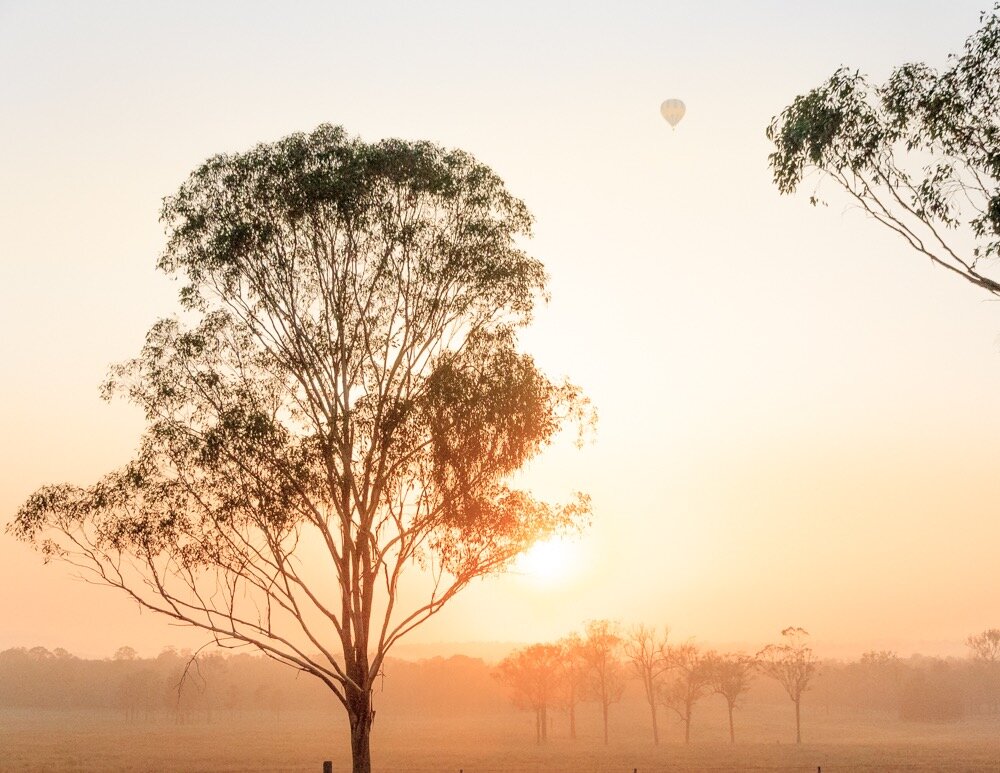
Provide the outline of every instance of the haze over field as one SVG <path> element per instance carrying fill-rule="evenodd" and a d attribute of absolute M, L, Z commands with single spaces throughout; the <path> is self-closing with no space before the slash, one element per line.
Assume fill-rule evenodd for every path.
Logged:
<path fill-rule="evenodd" d="M 88 483 L 132 456 L 143 422 L 136 408 L 98 399 L 108 365 L 135 355 L 151 322 L 174 311 L 176 287 L 153 270 L 163 244 L 159 205 L 204 158 L 331 122 L 369 140 L 393 136 L 464 148 L 492 167 L 536 217 L 535 236 L 525 247 L 546 264 L 552 299 L 520 339 L 547 373 L 568 375 L 583 387 L 601 415 L 594 439 L 578 452 L 568 439 L 528 466 L 522 480 L 545 498 L 582 488 L 593 496 L 593 524 L 578 540 L 520 565 L 511 576 L 480 581 L 406 641 L 414 652 L 438 642 L 523 642 L 556 639 L 593 617 L 671 625 L 676 637 L 757 648 L 790 624 L 809 629 L 817 652 L 855 656 L 866 649 L 962 654 L 966 635 L 1000 624 L 994 577 L 999 528 L 993 499 L 1000 416 L 990 408 L 1000 386 L 1000 310 L 980 292 L 949 279 L 832 194 L 830 208 L 811 210 L 804 195 L 780 198 L 770 179 L 764 130 L 771 116 L 844 63 L 882 79 L 893 65 L 914 59 L 941 65 L 976 27 L 983 2 L 884 2 L 877 3 L 562 3 L 301 4 L 279 15 L 267 4 L 0 3 L 0 170 L 0 363 L 0 511 L 8 522 L 27 495 L 46 482 Z M 126 643 L 151 656 L 165 643 L 192 645 L 204 637 L 168 626 L 106 590 L 79 583 L 9 538 L 0 539 L 0 649 L 39 644 L 102 657 Z M 683 97 L 688 115 L 672 132 L 657 112 L 665 97 Z"/>

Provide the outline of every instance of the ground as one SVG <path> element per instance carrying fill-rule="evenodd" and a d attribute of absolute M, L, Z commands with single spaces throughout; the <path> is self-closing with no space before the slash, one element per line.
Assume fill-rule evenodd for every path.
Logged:
<path fill-rule="evenodd" d="M 804 715 L 803 732 L 809 740 L 800 747 L 787 742 L 789 712 L 777 705 L 765 713 L 758 709 L 736 726 L 745 738 L 732 747 L 725 739 L 724 721 L 717 710 L 704 710 L 700 725 L 693 725 L 692 744 L 684 747 L 677 724 L 665 721 L 667 741 L 655 748 L 644 725 L 620 717 L 607 747 L 600 743 L 598 728 L 588 709 L 580 713 L 580 738 L 573 742 L 565 735 L 565 717 L 557 714 L 548 745 L 535 745 L 533 721 L 529 715 L 468 716 L 460 719 L 431 716 L 378 717 L 373 743 L 375 771 L 409 773 L 587 773 L 732 770 L 811 771 L 1000 771 L 1000 717 L 976 717 L 949 724 L 908 724 L 890 717 L 819 711 Z M 218 715 L 180 724 L 165 715 L 148 721 L 126 722 L 120 715 L 67 712 L 5 712 L 0 715 L 0 771 L 202 771 L 209 773 L 244 771 L 322 771 L 322 760 L 333 760 L 335 772 L 349 770 L 342 729 L 338 719 L 300 712 L 256 713 L 235 717 Z"/>

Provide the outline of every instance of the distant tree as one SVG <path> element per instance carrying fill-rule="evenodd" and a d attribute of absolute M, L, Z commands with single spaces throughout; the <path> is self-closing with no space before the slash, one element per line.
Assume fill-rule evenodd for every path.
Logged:
<path fill-rule="evenodd" d="M 1000 629 L 993 628 L 985 630 L 981 633 L 969 636 L 965 642 L 970 649 L 972 657 L 978 661 L 993 663 L 1000 663 Z"/>
<path fill-rule="evenodd" d="M 118 648 L 113 656 L 113 660 L 118 661 L 133 661 L 138 658 L 138 654 L 134 648 L 126 645 Z"/>
<path fill-rule="evenodd" d="M 663 704 L 675 712 L 684 724 L 684 740 L 687 745 L 690 741 L 690 734 L 694 705 L 710 690 L 711 678 L 708 662 L 704 654 L 696 644 L 688 642 L 683 644 L 670 646 L 667 650 L 667 657 L 674 674 L 673 678 L 661 687 L 660 698 Z"/>
<path fill-rule="evenodd" d="M 796 731 L 796 743 L 801 744 L 801 698 L 818 669 L 819 664 L 812 650 L 807 644 L 808 632 L 799 627 L 788 627 L 782 631 L 783 641 L 779 644 L 770 644 L 757 653 L 756 660 L 757 666 L 762 673 L 778 681 L 785 690 L 795 707 Z"/>
<path fill-rule="evenodd" d="M 992 628 L 968 637 L 966 643 L 970 650 L 972 661 L 972 672 L 973 684 L 969 692 L 974 702 L 980 709 L 985 706 L 989 712 L 996 713 L 1000 708 L 1000 629 Z"/>
<path fill-rule="evenodd" d="M 607 620 L 595 620 L 587 623 L 583 640 L 581 654 L 586 667 L 586 687 L 588 696 L 599 703 L 602 712 L 604 744 L 608 744 L 608 723 L 610 706 L 620 701 L 625 689 L 625 669 L 620 657 L 622 642 L 617 625 Z"/>
<path fill-rule="evenodd" d="M 874 707 L 883 709 L 898 708 L 904 676 L 905 668 L 895 652 L 887 650 L 872 650 L 864 652 L 857 662 L 848 666 L 848 675 L 861 679 L 856 688 L 861 690 L 860 700 L 855 699 L 856 703 L 869 707 Z"/>
<path fill-rule="evenodd" d="M 576 706 L 587 692 L 587 662 L 585 658 L 583 641 L 578 633 L 573 633 L 558 641 L 562 654 L 562 668 L 561 691 L 556 704 L 567 711 L 569 722 L 569 735 L 572 740 L 577 739 L 576 724 Z"/>
<path fill-rule="evenodd" d="M 587 424 L 590 413 L 577 387 L 548 379 L 517 345 L 516 332 L 529 322 L 547 283 L 543 265 L 524 253 L 518 240 L 530 232 L 531 214 L 492 171 L 468 154 L 423 142 L 361 142 L 337 127 L 324 126 L 240 153 L 219 155 L 202 164 L 163 206 L 169 242 L 158 266 L 181 281 L 182 316 L 154 324 L 137 359 L 114 369 L 105 393 L 124 395 L 144 409 L 148 425 L 135 461 L 89 488 L 46 485 L 28 499 L 9 528 L 16 537 L 124 592 L 140 605 L 207 632 L 225 647 L 245 644 L 325 684 L 347 712 L 354 773 L 369 773 L 373 686 L 393 645 L 440 610 L 475 578 L 503 570 L 536 539 L 579 526 L 590 508 L 585 496 L 557 508 L 512 487 L 511 477 L 568 423 Z M 430 592 L 415 602 L 400 590 L 413 566 L 422 566 L 434 580 Z"/>
<path fill-rule="evenodd" d="M 739 653 L 726 653 L 722 654 L 711 652 L 705 656 L 705 664 L 711 689 L 727 701 L 730 741 L 735 742 L 733 713 L 740 700 L 750 689 L 756 665 L 754 657 Z"/>
<path fill-rule="evenodd" d="M 563 658 L 562 647 L 554 644 L 536 644 L 516 650 L 501 661 L 496 670 L 496 677 L 510 689 L 512 702 L 519 708 L 531 710 L 535 713 L 536 727 L 536 743 L 547 741 L 548 710 L 556 700 L 562 678 Z"/>
<path fill-rule="evenodd" d="M 650 712 L 654 744 L 659 745 L 659 734 L 657 718 L 658 695 L 663 676 L 671 667 L 667 654 L 667 643 L 669 628 L 658 634 L 654 628 L 642 625 L 631 628 L 624 640 L 624 652 L 636 675 L 642 684 Z"/>
<path fill-rule="evenodd" d="M 912 248 L 941 267 L 992 294 L 1000 294 L 998 278 L 983 272 L 1000 253 L 1000 62 L 1000 20 L 997 3 L 992 13 L 980 15 L 981 28 L 966 40 L 963 54 L 951 58 L 948 67 L 940 72 L 922 63 L 906 64 L 895 69 L 883 85 L 875 85 L 859 72 L 841 67 L 825 83 L 794 100 L 770 125 L 766 133 L 776 146 L 769 158 L 775 182 L 782 193 L 791 193 L 815 171 L 820 181 L 830 181 L 878 222 L 903 238 Z M 815 191 L 811 203 L 821 203 Z"/>

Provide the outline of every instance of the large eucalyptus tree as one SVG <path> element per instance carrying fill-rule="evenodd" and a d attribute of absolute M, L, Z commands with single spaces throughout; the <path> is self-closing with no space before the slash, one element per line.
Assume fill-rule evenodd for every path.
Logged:
<path fill-rule="evenodd" d="M 516 334 L 546 290 L 543 265 L 523 252 L 517 239 L 529 233 L 531 215 L 492 171 L 468 154 L 427 143 L 390 140 L 368 144 L 327 125 L 240 153 L 215 156 L 196 169 L 162 210 L 169 241 L 158 267 L 182 280 L 180 314 L 154 324 L 138 357 L 113 369 L 105 393 L 126 396 L 144 409 L 148 424 L 136 459 L 89 487 L 47 485 L 28 499 L 9 528 L 18 537 L 129 595 L 143 607 L 208 632 L 222 646 L 247 645 L 323 681 L 346 708 L 355 773 L 371 770 L 372 684 L 393 644 L 437 612 L 474 578 L 502 569 L 536 539 L 580 524 L 590 509 L 583 494 L 562 506 L 548 505 L 509 485 L 510 476 L 547 444 L 564 424 L 589 421 L 586 401 L 571 383 L 550 381 L 516 345 Z M 416 564 L 423 579 L 401 593 Z"/>

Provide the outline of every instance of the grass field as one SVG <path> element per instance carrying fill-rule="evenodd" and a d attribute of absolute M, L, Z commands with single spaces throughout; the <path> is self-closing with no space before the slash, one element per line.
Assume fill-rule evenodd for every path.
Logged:
<path fill-rule="evenodd" d="M 599 742 L 594 716 L 582 715 L 580 738 L 572 742 L 563 732 L 564 717 L 558 717 L 548 745 L 534 744 L 533 726 L 526 715 L 471 716 L 459 719 L 435 717 L 379 717 L 372 745 L 376 771 L 408 773 L 591 773 L 712 770 L 833 771 L 1000 771 L 1000 719 L 974 718 L 943 725 L 911 725 L 889 718 L 820 714 L 804 717 L 803 728 L 809 742 L 797 746 L 788 742 L 788 712 L 776 707 L 737 727 L 746 739 L 730 746 L 719 712 L 706 712 L 690 746 L 682 745 L 677 725 L 666 727 L 667 741 L 654 748 L 644 723 L 619 719 L 608 747 Z M 126 723 L 120 716 L 56 712 L 5 712 L 0 715 L 0 771 L 203 771 L 210 773 L 245 771 L 321 771 L 323 759 L 333 760 L 335 771 L 350 770 L 340 720 L 286 711 L 279 719 L 263 714 L 180 725 L 166 719 Z"/>

